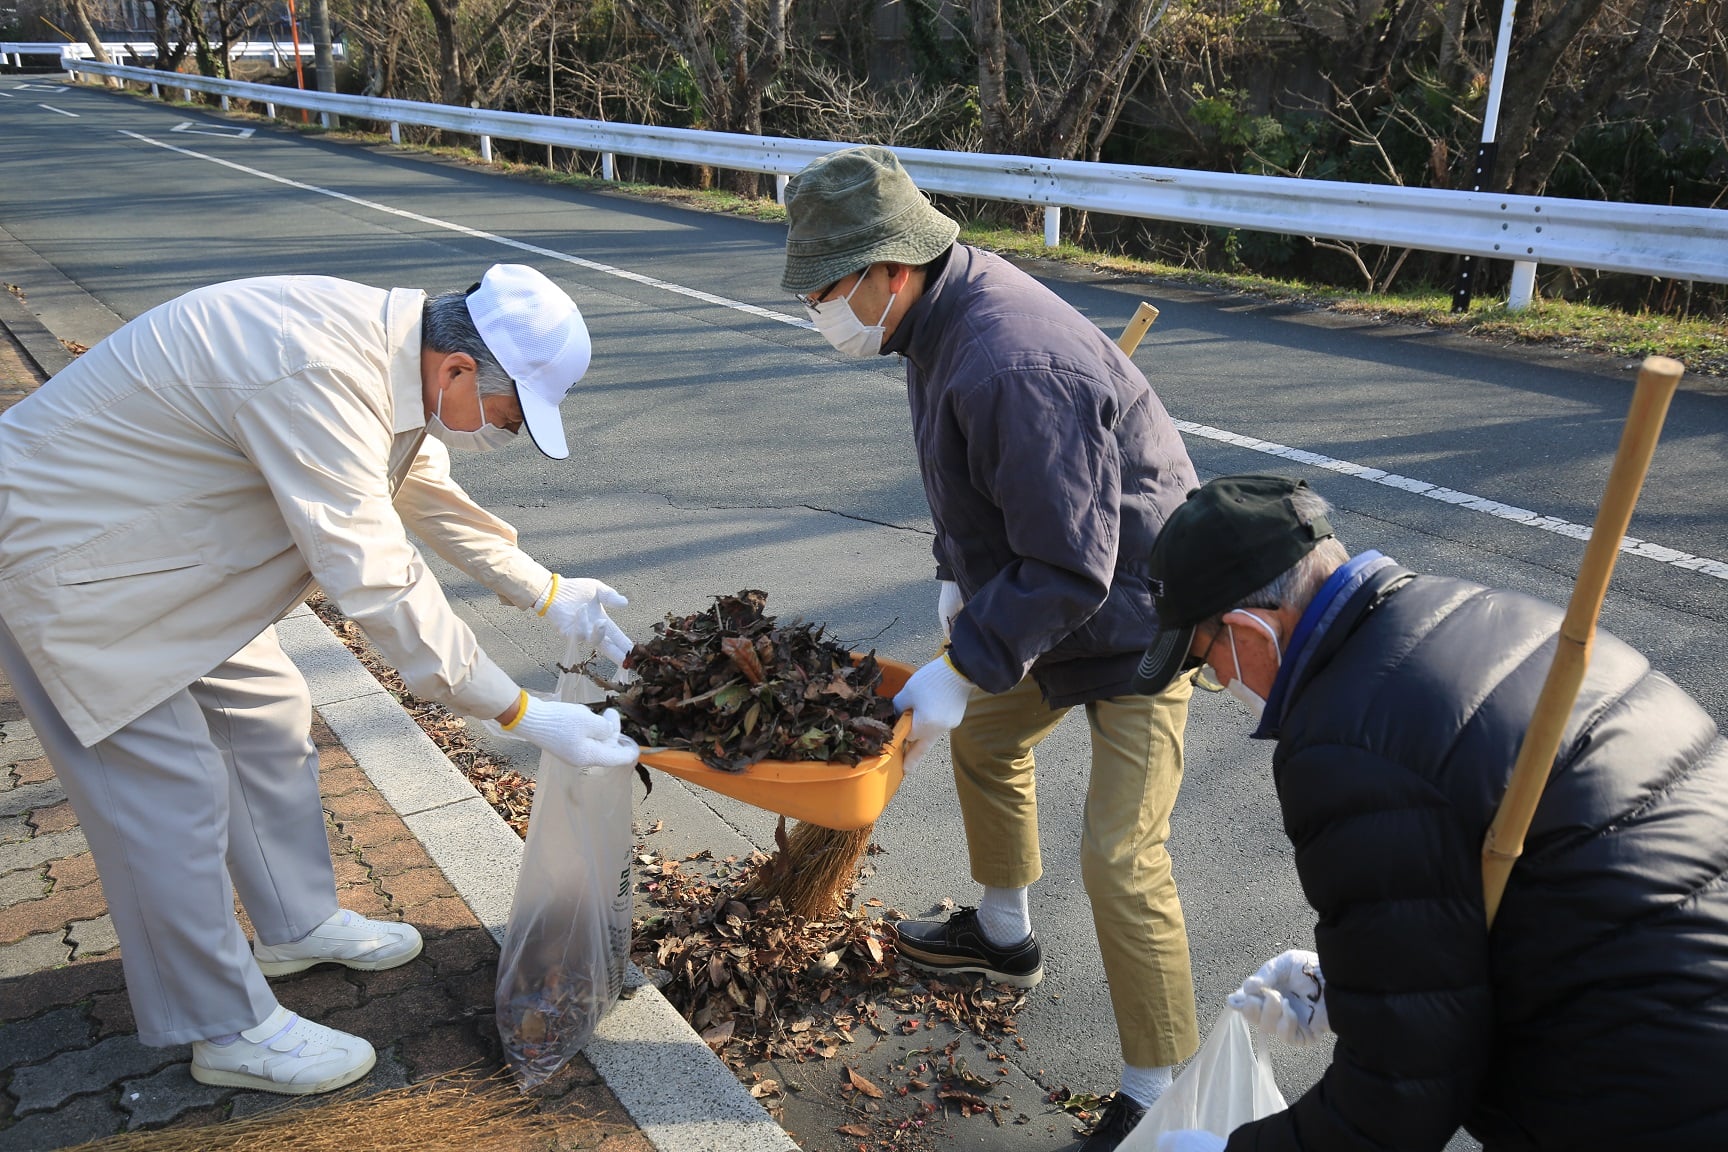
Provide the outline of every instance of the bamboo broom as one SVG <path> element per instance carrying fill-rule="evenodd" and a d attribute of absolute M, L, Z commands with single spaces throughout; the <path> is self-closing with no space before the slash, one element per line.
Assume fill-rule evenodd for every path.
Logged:
<path fill-rule="evenodd" d="M 1619 549 L 1648 470 L 1668 406 L 1684 370 L 1680 362 L 1664 357 L 1648 357 L 1641 366 L 1630 411 L 1557 642 L 1557 648 L 1519 751 L 1507 789 L 1486 836 L 1481 854 L 1487 925 L 1491 929 L 1513 866 L 1522 851 L 1524 839 L 1540 799 L 1589 662 L 1597 622 Z"/>
<path fill-rule="evenodd" d="M 814 823 L 802 822 L 787 836 L 783 819 L 776 833 L 778 849 L 774 856 L 745 879 L 738 894 L 749 900 L 779 899 L 787 912 L 817 921 L 831 916 L 844 901 L 856 875 L 858 861 L 869 845 L 875 825 L 849 831 L 829 829 Z M 1125 355 L 1132 356 L 1160 312 L 1152 304 L 1142 301 L 1116 342 Z"/>

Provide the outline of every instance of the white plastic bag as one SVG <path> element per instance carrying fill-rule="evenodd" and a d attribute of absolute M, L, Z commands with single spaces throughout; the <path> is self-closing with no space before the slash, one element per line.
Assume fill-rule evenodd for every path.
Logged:
<path fill-rule="evenodd" d="M 1223 1138 L 1240 1125 L 1285 1109 L 1287 1104 L 1277 1088 L 1268 1056 L 1255 1050 L 1251 1028 L 1241 1013 L 1226 1007 L 1199 1052 L 1119 1146 L 1118 1152 L 1155 1152 L 1160 1135 L 1178 1130 L 1201 1129 Z"/>
<path fill-rule="evenodd" d="M 524 854 L 499 963 L 495 1001 L 496 1019 L 505 1057 L 526 1090 L 550 1078 L 589 1041 L 598 1023 L 619 998 L 629 958 L 632 907 L 630 854 L 632 767 L 584 770 L 542 753 Z M 568 672 L 560 676 L 556 698 L 571 703 L 599 702 L 606 694 L 586 676 Z M 567 668 L 587 653 L 566 652 Z"/>

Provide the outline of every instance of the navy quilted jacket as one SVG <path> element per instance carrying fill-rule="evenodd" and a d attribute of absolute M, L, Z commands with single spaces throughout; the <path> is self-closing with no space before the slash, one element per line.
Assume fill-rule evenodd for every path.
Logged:
<path fill-rule="evenodd" d="M 952 636 L 952 660 L 985 691 L 1004 692 L 1031 672 L 1052 705 L 1069 705 L 1125 694 L 1140 656 L 1156 632 L 1147 573 L 1151 546 L 1166 517 L 1198 483 L 1179 433 L 1141 373 L 1104 333 L 1046 287 L 995 255 L 957 243 L 884 348 L 905 355 L 908 395 L 923 482 L 936 530 L 938 576 L 956 581 L 967 601 Z"/>
<path fill-rule="evenodd" d="M 1285 1112 L 1237 1130 L 1229 1150 L 1439 1150 L 1461 1124 L 1493 1151 L 1602 1149 L 1719 1152 L 1728 1146 L 1728 747 L 1705 712 L 1630 646 L 1599 632 L 1586 681 L 1491 934 L 1485 930 L 1479 852 L 1552 657 L 1562 613 L 1537 599 L 1392 567 L 1375 575 L 1322 636 L 1284 717 L 1274 760 L 1276 785 L 1303 889 L 1319 916 L 1316 934 L 1337 1048 L 1325 1077 Z"/>

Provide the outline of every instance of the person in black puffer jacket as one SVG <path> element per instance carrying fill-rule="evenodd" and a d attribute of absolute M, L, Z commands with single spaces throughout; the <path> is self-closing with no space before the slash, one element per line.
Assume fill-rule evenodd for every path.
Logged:
<path fill-rule="evenodd" d="M 1728 1135 L 1728 747 L 1703 709 L 1627 644 L 1601 631 L 1552 773 L 1492 927 L 1487 929 L 1479 855 L 1555 650 L 1562 611 L 1529 596 L 1411 571 L 1372 551 L 1350 558 L 1325 522 L 1326 505 L 1300 481 L 1248 475 L 1211 480 L 1172 515 L 1153 549 L 1153 577 L 1166 641 L 1142 662 L 1141 687 L 1154 688 L 1203 663 L 1260 717 L 1255 738 L 1275 739 L 1274 779 L 1303 890 L 1317 913 L 1317 953 L 1285 953 L 1251 977 L 1230 1001 L 1264 1029 L 1303 1043 L 1329 1027 L 1338 1036 L 1330 1068 L 1289 1110 L 1241 1126 L 1228 1137 L 1228 1150 L 1440 1150 L 1461 1125 L 1493 1152 L 1594 1149 L 1722 1152 Z M 1164 1135 L 1159 1152 L 1205 1152 L 1227 1144 L 1202 1132 Z"/>

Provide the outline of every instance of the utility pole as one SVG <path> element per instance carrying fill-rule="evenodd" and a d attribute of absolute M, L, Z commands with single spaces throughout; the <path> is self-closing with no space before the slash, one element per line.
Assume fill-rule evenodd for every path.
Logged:
<path fill-rule="evenodd" d="M 320 92 L 336 92 L 329 8 L 329 0 L 311 0 L 311 15 L 315 54 L 315 83 Z"/>

